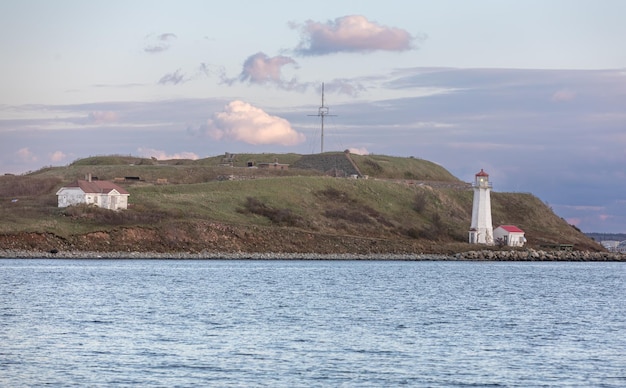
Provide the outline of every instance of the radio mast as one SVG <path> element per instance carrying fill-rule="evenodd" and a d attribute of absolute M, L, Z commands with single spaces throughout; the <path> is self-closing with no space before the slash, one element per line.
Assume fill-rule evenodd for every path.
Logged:
<path fill-rule="evenodd" d="M 324 83 L 322 83 L 321 94 L 321 105 L 318 109 L 318 114 L 314 115 L 307 115 L 310 116 L 316 116 L 320 117 L 321 121 L 321 153 L 325 152 L 324 151 L 324 118 L 328 116 L 337 116 L 329 114 L 329 107 L 325 106 L 324 97 Z"/>

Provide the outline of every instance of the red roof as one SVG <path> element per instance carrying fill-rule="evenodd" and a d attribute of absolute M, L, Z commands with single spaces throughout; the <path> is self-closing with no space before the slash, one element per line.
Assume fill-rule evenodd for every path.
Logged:
<path fill-rule="evenodd" d="M 488 177 L 489 175 L 485 172 L 484 171 L 482 168 L 481 171 L 477 173 L 476 172 L 476 176 L 484 176 Z"/>
<path fill-rule="evenodd" d="M 522 230 L 515 226 L 511 225 L 501 225 L 500 228 L 501 228 L 508 232 L 523 233 L 524 233 L 523 230 Z"/>
<path fill-rule="evenodd" d="M 79 187 L 83 192 L 88 193 L 109 193 L 114 190 L 116 190 L 121 194 L 130 194 L 125 189 L 109 181 L 94 181 L 78 180 L 74 182 L 65 186 L 66 187 Z"/>

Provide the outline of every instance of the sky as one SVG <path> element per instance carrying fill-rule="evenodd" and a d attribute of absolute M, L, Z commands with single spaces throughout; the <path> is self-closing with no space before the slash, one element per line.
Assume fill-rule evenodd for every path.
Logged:
<path fill-rule="evenodd" d="M 565 0 L 383 1 L 215 1 L 23 0 L 0 2 L 0 173 L 21 174 L 48 166 L 64 166 L 83 157 L 117 154 L 170 159 L 193 159 L 230 153 L 317 153 L 321 151 L 320 108 L 322 82 L 329 115 L 325 117 L 324 150 L 421 158 L 440 164 L 461 180 L 471 182 L 480 168 L 489 173 L 495 192 L 530 192 L 549 205 L 555 213 L 585 232 L 626 233 L 626 22 L 626 0 Z"/>

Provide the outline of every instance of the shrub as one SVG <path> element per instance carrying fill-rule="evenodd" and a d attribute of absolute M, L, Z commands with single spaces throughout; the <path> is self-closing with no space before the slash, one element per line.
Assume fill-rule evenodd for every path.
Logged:
<path fill-rule="evenodd" d="M 412 206 L 413 210 L 419 213 L 422 213 L 426 207 L 427 203 L 426 194 L 422 192 L 420 192 L 415 195 Z"/>
<path fill-rule="evenodd" d="M 405 231 L 405 234 L 410 237 L 415 239 L 419 239 L 421 237 L 421 233 L 420 230 L 414 227 L 411 227 Z"/>

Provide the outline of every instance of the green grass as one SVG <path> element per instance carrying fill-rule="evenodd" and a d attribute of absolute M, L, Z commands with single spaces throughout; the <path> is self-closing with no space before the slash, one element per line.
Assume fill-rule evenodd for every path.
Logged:
<path fill-rule="evenodd" d="M 458 179 L 448 172 L 446 169 L 439 165 L 422 159 L 397 157 L 381 155 L 350 155 L 364 175 L 368 175 L 374 177 L 382 177 L 390 179 L 398 179 L 421 180 L 444 181 L 456 182 Z"/>
<path fill-rule="evenodd" d="M 342 179 L 320 176 L 318 172 L 300 170 L 276 171 L 238 167 L 221 167 L 216 164 L 222 157 L 170 164 L 136 163 L 137 159 L 115 156 L 90 158 L 65 167 L 43 169 L 25 176 L 0 176 L 1 220 L 0 233 L 33 232 L 69 236 L 124 227 L 140 227 L 173 231 L 206 221 L 236 225 L 296 229 L 331 235 L 346 235 L 377 238 L 420 239 L 450 243 L 464 243 L 470 223 L 473 192 L 439 165 L 424 160 L 376 155 L 363 156 L 352 155 L 362 172 L 378 179 Z M 550 243 L 574 244 L 580 247 L 595 247 L 590 240 L 555 214 L 535 196 L 526 193 L 492 193 L 492 214 L 494 227 L 503 224 L 512 224 L 524 229 L 531 244 Z M 62 209 L 56 207 L 56 192 L 62 185 L 88 174 L 110 180 L 116 177 L 139 176 L 144 182 L 122 185 L 130 192 L 129 209 L 121 212 L 113 212 L 85 207 Z M 300 155 L 290 154 L 239 154 L 237 163 L 273 161 L 276 156 L 280 163 L 293 163 Z M 436 181 L 452 183 L 451 188 L 440 188 L 417 184 L 407 184 L 408 180 Z M 156 185 L 156 179 L 166 179 L 170 184 Z M 218 180 L 231 175 L 239 180 Z"/>

